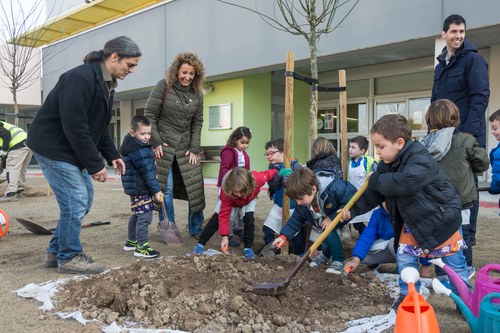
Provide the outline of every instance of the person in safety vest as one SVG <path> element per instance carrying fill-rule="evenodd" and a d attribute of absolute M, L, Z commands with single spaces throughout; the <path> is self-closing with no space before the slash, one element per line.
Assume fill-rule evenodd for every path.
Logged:
<path fill-rule="evenodd" d="M 25 189 L 25 178 L 28 166 L 32 157 L 32 152 L 26 145 L 27 135 L 26 131 L 14 125 L 0 121 L 0 139 L 2 162 L 5 161 L 6 178 L 8 182 L 4 197 L 0 198 L 0 202 L 15 201 Z"/>

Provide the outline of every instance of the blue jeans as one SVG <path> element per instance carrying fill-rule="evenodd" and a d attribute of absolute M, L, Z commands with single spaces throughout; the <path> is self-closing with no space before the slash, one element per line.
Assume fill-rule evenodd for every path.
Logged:
<path fill-rule="evenodd" d="M 86 170 L 82 171 L 75 165 L 65 162 L 53 160 L 34 152 L 34 155 L 40 166 L 45 177 L 54 193 L 60 209 L 60 214 L 59 221 L 46 252 L 57 253 L 57 259 L 59 263 L 69 260 L 83 251 L 80 239 L 81 224 L 84 217 L 89 211 L 92 205 L 94 192 L 90 177 Z"/>
<path fill-rule="evenodd" d="M 173 174 L 172 165 L 171 165 L 167 179 L 167 183 L 165 188 L 164 197 L 164 201 L 168 220 L 175 223 L 175 217 L 173 199 Z M 203 211 L 193 214 L 189 211 L 188 218 L 188 228 L 190 236 L 197 236 L 201 234 L 202 230 L 202 226 L 204 219 Z M 162 210 L 160 210 L 159 215 L 160 222 L 164 219 Z"/>
<path fill-rule="evenodd" d="M 444 263 L 459 275 L 466 284 L 472 291 L 472 286 L 470 285 L 468 276 L 469 272 L 465 261 L 465 257 L 462 251 L 461 251 L 449 256 L 441 258 Z M 411 255 L 399 253 L 398 250 L 397 257 L 397 265 L 399 273 L 406 267 L 413 267 L 418 270 L 419 266 L 419 258 Z M 408 295 L 408 286 L 399 276 L 399 283 L 400 291 L 401 295 Z M 453 293 L 459 296 L 458 290 L 450 278 L 450 286 Z M 420 285 L 420 280 L 414 284 L 418 292 L 419 291 Z M 444 278 L 445 276 L 437 278 Z"/>

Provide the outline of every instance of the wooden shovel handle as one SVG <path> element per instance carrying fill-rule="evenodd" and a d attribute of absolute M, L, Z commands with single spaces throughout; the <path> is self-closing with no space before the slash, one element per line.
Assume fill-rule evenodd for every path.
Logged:
<path fill-rule="evenodd" d="M 350 209 L 356 202 L 361 196 L 367 188 L 369 179 L 368 177 L 363 184 L 348 202 L 337 215 L 333 221 L 328 225 L 317 239 L 310 247 L 310 254 L 313 254 L 326 238 L 333 230 L 337 225 L 340 221 L 343 216 L 344 211 Z"/>

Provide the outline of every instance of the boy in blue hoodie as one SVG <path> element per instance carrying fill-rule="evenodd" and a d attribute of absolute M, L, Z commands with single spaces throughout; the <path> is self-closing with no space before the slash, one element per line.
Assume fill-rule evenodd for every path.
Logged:
<path fill-rule="evenodd" d="M 492 168 L 492 177 L 489 190 L 489 193 L 494 194 L 500 194 L 500 142 L 499 143 L 496 148 L 492 149 L 489 155 L 490 160 Z M 490 128 L 491 133 L 497 141 L 500 141 L 500 113 L 500 109 L 492 113 L 489 118 Z M 499 201 L 499 208 L 500 206 L 500 199 Z"/>
<path fill-rule="evenodd" d="M 374 267 L 384 263 L 396 263 L 396 253 L 394 247 L 394 229 L 389 215 L 385 209 L 381 207 L 374 210 L 368 223 L 368 225 L 358 239 L 352 253 L 352 257 L 345 262 L 345 267 L 351 267 L 353 271 L 361 263 Z"/>
<path fill-rule="evenodd" d="M 123 249 L 127 251 L 134 251 L 134 256 L 149 258 L 159 257 L 159 253 L 150 247 L 148 240 L 148 228 L 152 221 L 154 207 L 153 198 L 157 203 L 163 200 L 160 186 L 156 177 L 156 169 L 152 145 L 148 143 L 151 135 L 151 123 L 147 117 L 140 115 L 132 117 L 130 133 L 126 135 L 120 148 L 120 153 L 123 157 L 126 167 L 126 172 L 121 177 L 122 184 L 125 192 L 130 196 L 132 213 L 129 219 L 128 226 L 128 238 Z"/>

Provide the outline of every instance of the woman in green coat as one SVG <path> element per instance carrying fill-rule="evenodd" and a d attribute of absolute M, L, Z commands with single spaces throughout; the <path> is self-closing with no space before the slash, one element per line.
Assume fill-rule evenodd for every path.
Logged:
<path fill-rule="evenodd" d="M 157 160 L 157 174 L 162 190 L 165 194 L 164 199 L 167 210 L 167 216 L 170 221 L 175 222 L 173 198 L 187 200 L 189 204 L 188 226 L 190 235 L 198 238 L 204 220 L 203 213 L 205 206 L 204 185 L 202 172 L 198 156 L 200 149 L 200 138 L 203 121 L 203 101 L 201 90 L 205 75 L 205 69 L 203 64 L 196 54 L 187 52 L 178 54 L 167 71 L 164 79 L 158 82 L 147 101 L 144 114 L 151 120 L 152 126 L 151 142 L 154 147 L 155 156 Z M 163 219 L 161 211 L 159 220 Z"/>

